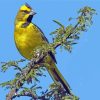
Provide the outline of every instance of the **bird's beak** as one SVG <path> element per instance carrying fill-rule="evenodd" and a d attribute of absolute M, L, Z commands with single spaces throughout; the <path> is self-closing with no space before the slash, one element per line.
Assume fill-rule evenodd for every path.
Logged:
<path fill-rule="evenodd" d="M 29 14 L 30 15 L 35 15 L 37 13 L 32 10 L 31 11 Z"/>

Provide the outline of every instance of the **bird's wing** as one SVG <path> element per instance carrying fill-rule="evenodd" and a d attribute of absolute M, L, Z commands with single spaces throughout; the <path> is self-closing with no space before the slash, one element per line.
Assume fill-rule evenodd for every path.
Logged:
<path fill-rule="evenodd" d="M 34 24 L 40 32 L 41 34 L 41 36 L 43 39 L 44 40 L 48 43 L 49 43 L 48 39 L 46 38 L 43 32 L 38 26 Z M 50 51 L 49 53 L 55 63 L 57 63 L 56 59 L 53 53 Z"/>
<path fill-rule="evenodd" d="M 43 32 L 38 26 L 34 24 L 40 32 L 41 34 L 41 36 L 43 39 L 44 40 L 48 43 L 49 43 L 48 39 L 46 38 Z"/>

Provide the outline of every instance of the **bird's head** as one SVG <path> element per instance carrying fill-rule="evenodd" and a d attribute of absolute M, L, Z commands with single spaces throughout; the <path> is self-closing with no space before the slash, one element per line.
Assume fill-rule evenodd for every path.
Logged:
<path fill-rule="evenodd" d="M 32 19 L 35 14 L 36 14 L 30 6 L 29 4 L 28 6 L 27 2 L 25 5 L 21 6 L 17 14 L 16 19 L 18 21 L 31 22 Z"/>

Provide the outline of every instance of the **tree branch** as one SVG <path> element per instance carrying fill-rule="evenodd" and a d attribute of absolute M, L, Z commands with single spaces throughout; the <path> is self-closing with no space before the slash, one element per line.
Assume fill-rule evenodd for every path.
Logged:
<path fill-rule="evenodd" d="M 74 27 L 71 25 L 65 27 L 60 23 L 57 21 L 53 21 L 55 22 L 61 27 L 55 30 L 57 31 L 52 32 L 52 35 L 53 33 L 55 37 L 53 43 L 49 44 L 50 45 L 45 45 L 41 47 L 38 47 L 32 51 L 34 52 L 33 58 L 24 68 L 20 68 L 18 65 L 18 63 L 13 63 L 9 62 L 2 65 L 2 71 L 5 72 L 9 67 L 13 66 L 13 67 L 18 69 L 19 71 L 16 76 L 14 80 L 8 82 L 2 83 L 0 85 L 3 87 L 10 86 L 10 90 L 11 89 L 6 98 L 6 100 L 11 100 L 17 97 L 23 96 L 27 96 L 32 97 L 32 99 L 36 100 L 37 98 L 42 100 L 46 100 L 42 98 L 48 98 L 52 97 L 57 99 L 55 100 L 62 100 L 58 98 L 66 97 L 65 96 L 69 98 L 70 96 L 69 94 L 68 96 L 66 92 L 65 94 L 64 88 L 62 89 L 61 87 L 60 90 L 56 84 L 51 91 L 44 93 L 44 95 L 40 96 L 34 94 L 34 92 L 28 91 L 23 91 L 21 94 L 17 92 L 21 89 L 25 82 L 30 83 L 32 83 L 32 79 L 35 79 L 33 80 L 38 81 L 37 76 L 42 76 L 40 69 L 41 68 L 43 69 L 44 66 L 48 66 L 48 64 L 45 64 L 41 63 L 41 59 L 42 61 L 48 54 L 48 52 L 52 52 L 55 53 L 55 49 L 60 46 L 62 46 L 68 50 L 69 52 L 72 45 L 72 44 L 76 44 L 73 42 L 80 36 L 78 36 L 80 32 L 84 32 L 89 25 L 87 25 L 87 21 L 90 22 L 92 22 L 92 17 L 94 13 L 95 15 L 95 10 L 89 7 L 84 7 L 84 8 L 79 10 L 80 15 L 79 16 L 77 19 L 78 21 Z M 74 96 L 74 95 L 70 97 L 73 97 L 73 99 L 70 98 L 69 100 L 77 100 L 79 99 L 75 99 Z M 63 100 L 67 100 L 69 99 L 61 99 Z"/>

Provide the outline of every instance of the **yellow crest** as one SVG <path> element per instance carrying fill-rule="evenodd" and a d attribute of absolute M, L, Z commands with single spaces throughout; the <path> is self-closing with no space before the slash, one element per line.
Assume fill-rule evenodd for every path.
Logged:
<path fill-rule="evenodd" d="M 27 3 L 25 5 L 21 6 L 20 10 L 26 10 L 30 12 L 32 9 Z"/>

